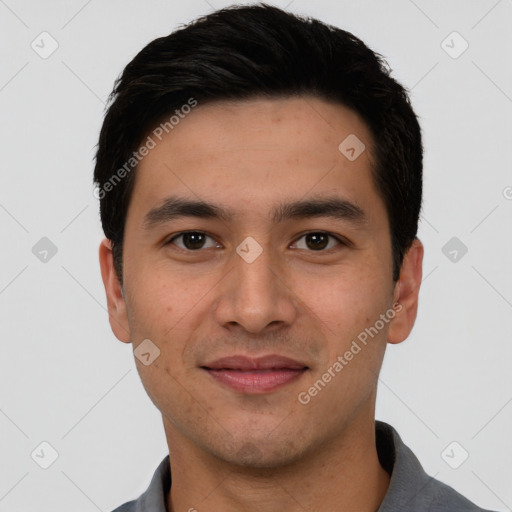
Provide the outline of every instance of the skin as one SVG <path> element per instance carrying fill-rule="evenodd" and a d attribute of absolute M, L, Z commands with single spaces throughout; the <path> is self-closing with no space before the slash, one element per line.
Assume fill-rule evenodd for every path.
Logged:
<path fill-rule="evenodd" d="M 196 106 L 139 164 L 125 228 L 122 288 L 114 270 L 110 241 L 103 239 L 99 252 L 111 326 L 117 338 L 136 347 L 145 339 L 151 339 L 161 353 L 148 367 L 135 358 L 143 385 L 162 416 L 171 459 L 172 491 L 166 498 L 169 511 L 207 510 L 238 511 L 377 511 L 387 490 L 390 476 L 379 464 L 375 443 L 374 421 L 377 380 L 387 344 L 405 341 L 415 322 L 422 269 L 423 246 L 417 239 L 405 255 L 399 281 L 393 283 L 390 233 L 386 210 L 372 179 L 372 138 L 366 124 L 353 110 L 310 96 L 215 103 Z M 240 393 L 221 385 L 200 367 L 207 362 L 233 354 L 260 355 L 279 354 L 301 361 L 309 368 L 303 375 L 275 391 L 258 394 Z M 269 214 L 279 202 L 334 196 L 351 201 L 362 209 L 366 219 L 361 223 L 327 217 L 310 217 L 273 223 Z M 144 215 L 170 195 L 213 202 L 236 212 L 232 220 L 181 218 L 144 230 Z M 398 302 L 401 309 L 306 406 L 298 401 L 298 394 L 307 390 L 346 352 L 358 335 Z M 349 161 L 337 148 L 349 134 L 356 134 L 367 148 L 355 161 Z M 248 235 L 258 242 L 263 252 L 249 264 L 235 250 Z M 205 248 L 187 250 L 183 237 L 164 244 L 183 231 L 206 232 Z M 347 242 L 343 244 L 331 237 L 326 249 L 310 248 L 305 233 L 326 232 Z"/>

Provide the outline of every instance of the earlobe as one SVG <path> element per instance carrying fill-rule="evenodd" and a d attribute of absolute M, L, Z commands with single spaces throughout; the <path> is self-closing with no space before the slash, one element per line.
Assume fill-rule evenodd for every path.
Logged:
<path fill-rule="evenodd" d="M 109 319 L 112 330 L 115 336 L 121 341 L 127 343 L 131 341 L 124 293 L 114 267 L 111 241 L 105 238 L 100 244 L 99 249 L 99 259 L 102 278 L 106 293 Z"/>
<path fill-rule="evenodd" d="M 419 292 L 422 278 L 422 265 L 424 249 L 422 244 L 419 239 L 415 239 L 404 257 L 400 274 L 400 277 L 395 286 L 394 295 L 394 303 L 399 303 L 399 310 L 390 325 L 388 333 L 388 342 L 394 344 L 400 343 L 407 338 L 412 330 L 416 319 L 417 313 Z"/>

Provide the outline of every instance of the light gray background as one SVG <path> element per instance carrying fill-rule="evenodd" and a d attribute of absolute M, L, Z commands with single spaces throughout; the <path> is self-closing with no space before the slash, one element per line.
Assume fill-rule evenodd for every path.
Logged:
<path fill-rule="evenodd" d="M 0 511 L 108 511 L 141 493 L 167 450 L 160 415 L 142 389 L 129 346 L 117 341 L 110 330 L 96 252 L 102 235 L 92 183 L 93 158 L 106 99 L 120 71 L 144 45 L 198 16 L 232 3 L 220 0 L 168 1 L 44 1 L 0 0 L 0 142 L 1 146 L 0 221 L 3 249 L 0 253 Z M 411 89 L 412 100 L 423 128 L 425 149 L 425 190 L 423 215 L 419 235 L 426 247 L 419 316 L 413 333 L 405 343 L 387 348 L 378 398 L 377 417 L 394 425 L 430 474 L 452 486 L 483 507 L 511 511 L 512 335 L 512 187 L 511 141 L 512 137 L 512 0 L 440 1 L 415 0 L 373 1 L 275 1 L 276 5 L 326 21 L 352 32 L 387 58 L 397 79 Z M 58 451 L 58 459 L 47 469 L 40 468 L 30 455 L 45 440 Z M 441 43 L 456 30 L 470 45 L 457 59 L 448 55 Z M 59 251 L 44 264 L 31 251 L 40 238 L 49 237 Z M 441 250 L 453 236 L 468 246 L 468 253 L 453 263 Z M 58 42 L 58 49 L 45 60 L 31 48 L 32 41 L 48 49 L 50 41 L 40 42 L 44 30 Z M 453 441 L 460 443 L 449 453 L 452 465 L 466 450 L 470 457 L 456 470 L 440 454 Z M 456 54 L 464 42 L 451 36 L 446 42 Z"/>

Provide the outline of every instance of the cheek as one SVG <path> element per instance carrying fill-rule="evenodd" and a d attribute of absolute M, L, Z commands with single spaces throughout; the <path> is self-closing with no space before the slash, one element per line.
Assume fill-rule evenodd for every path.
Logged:
<path fill-rule="evenodd" d="M 313 313 L 313 317 L 319 320 L 319 325 L 327 339 L 335 339 L 340 348 L 358 334 L 361 330 L 370 325 L 384 312 L 390 299 L 388 291 L 383 285 L 382 278 L 378 273 L 367 270 L 363 272 L 352 270 L 321 277 L 317 276 L 313 279 L 303 277 L 298 288 L 297 293 L 309 310 Z"/>
<path fill-rule="evenodd" d="M 145 390 L 157 408 L 161 411 L 183 410 L 183 415 L 193 408 L 193 403 L 188 403 L 187 396 L 183 396 L 183 384 L 186 380 L 187 369 L 183 360 L 183 353 L 193 330 L 192 326 L 194 306 L 203 294 L 197 293 L 185 283 L 176 278 L 170 279 L 168 274 L 156 272 L 141 272 L 137 280 L 131 281 L 130 296 L 130 313 L 129 317 L 132 339 L 136 345 L 145 339 L 150 339 L 159 350 L 159 355 L 150 365 L 146 366 L 136 358 L 136 366 Z"/>
<path fill-rule="evenodd" d="M 129 299 L 129 317 L 132 339 L 136 344 L 147 338 L 154 342 L 162 354 L 155 362 L 155 373 L 165 380 L 182 379 L 188 369 L 194 366 L 194 362 L 189 353 L 194 344 L 194 338 L 200 325 L 206 321 L 211 303 L 211 295 L 206 292 L 213 288 L 218 280 L 214 276 L 194 277 L 173 272 L 163 268 L 149 270 L 145 268 L 140 271 L 130 283 L 130 287 L 126 294 Z M 141 366 L 141 371 L 146 373 L 145 368 Z"/>
<path fill-rule="evenodd" d="M 173 422 L 179 417 L 184 418 L 190 417 L 195 418 L 198 414 L 197 400 L 194 398 L 194 394 L 182 392 L 186 385 L 184 378 L 180 371 L 180 364 L 174 364 L 173 357 L 167 353 L 163 353 L 149 366 L 145 366 L 136 360 L 139 375 L 145 391 L 159 411 L 166 415 L 167 419 Z M 170 417 L 168 413 L 172 413 Z"/>
<path fill-rule="evenodd" d="M 153 336 L 157 339 L 165 339 L 166 335 L 175 329 L 179 322 L 192 307 L 197 298 L 194 289 L 190 282 L 171 275 L 162 269 L 144 268 L 140 270 L 136 269 L 132 274 L 131 279 L 127 279 L 127 298 L 129 313 L 129 318 L 132 328 L 138 336 L 142 335 Z"/>

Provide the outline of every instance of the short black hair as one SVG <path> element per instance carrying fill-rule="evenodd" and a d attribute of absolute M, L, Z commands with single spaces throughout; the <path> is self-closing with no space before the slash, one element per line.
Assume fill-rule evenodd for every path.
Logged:
<path fill-rule="evenodd" d="M 122 284 L 122 253 L 125 223 L 138 160 L 133 156 L 149 131 L 192 100 L 200 105 L 212 101 L 252 99 L 258 97 L 270 98 L 309 95 L 341 104 L 357 112 L 366 123 L 374 140 L 373 151 L 375 163 L 372 169 L 375 185 L 385 204 L 390 227 L 393 258 L 393 279 L 398 281 L 404 255 L 416 237 L 422 197 L 422 170 L 423 150 L 420 127 L 405 88 L 391 77 L 391 69 L 382 56 L 372 50 L 351 33 L 311 18 L 298 16 L 264 3 L 247 6 L 231 6 L 199 18 L 165 37 L 155 39 L 137 54 L 117 79 L 109 99 L 99 138 L 94 173 L 94 180 L 100 201 L 100 215 L 105 236 L 112 242 L 115 270 Z"/>

